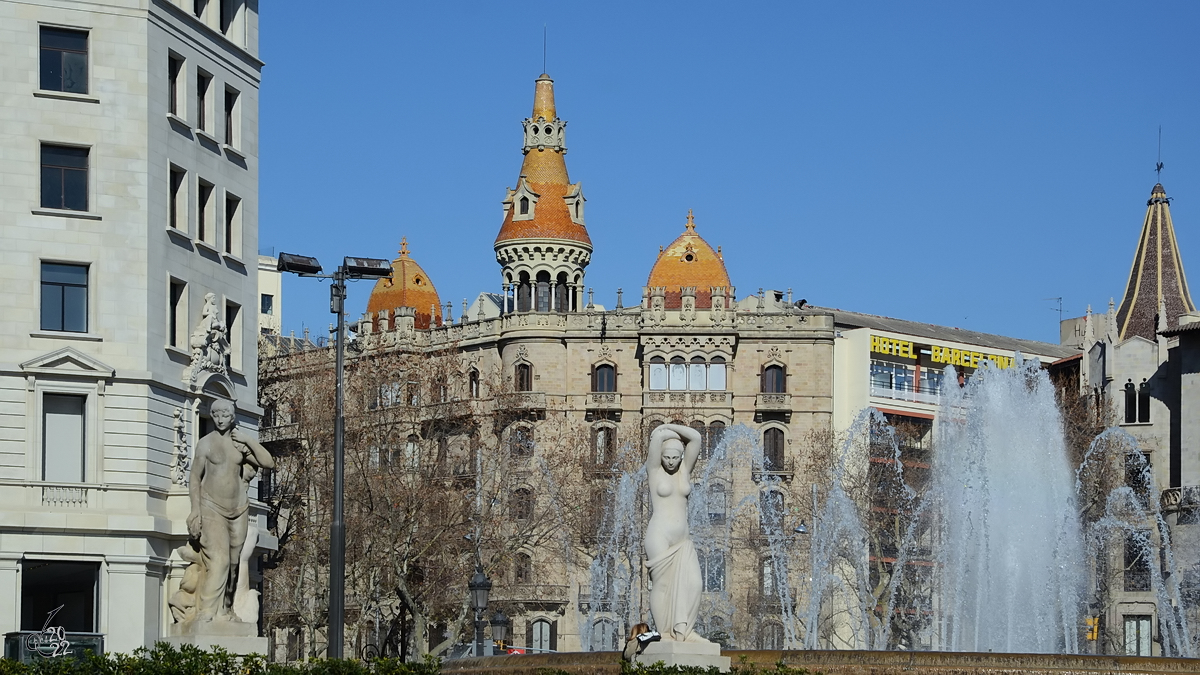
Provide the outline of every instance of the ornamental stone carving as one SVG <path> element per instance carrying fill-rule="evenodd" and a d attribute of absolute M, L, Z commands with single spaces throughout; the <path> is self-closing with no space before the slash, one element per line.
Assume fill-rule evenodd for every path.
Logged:
<path fill-rule="evenodd" d="M 230 350 L 227 328 L 221 316 L 216 301 L 216 295 L 210 292 L 205 295 L 202 316 L 189 340 L 189 346 L 191 350 L 191 362 L 184 371 L 183 378 L 185 382 L 194 384 L 201 372 L 206 371 L 222 374 L 227 374 L 226 360 Z"/>

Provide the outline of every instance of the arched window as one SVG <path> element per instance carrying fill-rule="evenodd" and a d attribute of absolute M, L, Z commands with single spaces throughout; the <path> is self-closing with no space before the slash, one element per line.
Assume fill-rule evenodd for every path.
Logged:
<path fill-rule="evenodd" d="M 766 366 L 763 372 L 762 379 L 762 393 L 783 393 L 786 391 L 785 374 L 784 367 L 777 365 Z"/>
<path fill-rule="evenodd" d="M 410 468 L 415 468 L 419 466 L 420 454 L 419 437 L 414 434 L 410 434 L 406 439 L 404 447 L 404 456 L 403 458 L 404 466 Z"/>
<path fill-rule="evenodd" d="M 532 583 L 532 564 L 531 557 L 527 554 L 523 552 L 517 552 L 514 558 L 513 573 L 513 581 L 517 584 L 527 584 Z"/>
<path fill-rule="evenodd" d="M 592 651 L 618 651 L 618 642 L 620 635 L 617 624 L 613 621 L 609 619 L 598 619 L 593 625 L 593 638 L 591 647 Z"/>
<path fill-rule="evenodd" d="M 534 436 L 532 428 L 523 426 L 517 426 L 510 431 L 509 442 L 510 453 L 514 456 L 521 457 L 530 456 L 533 454 Z"/>
<path fill-rule="evenodd" d="M 726 362 L 723 356 L 714 356 L 710 361 L 708 368 L 708 389 L 714 391 L 722 391 L 726 390 Z"/>
<path fill-rule="evenodd" d="M 1151 421 L 1150 410 L 1150 393 L 1149 386 L 1145 378 L 1143 379 L 1138 391 L 1138 423 L 1148 423 Z"/>
<path fill-rule="evenodd" d="M 519 201 L 519 211 L 520 215 L 529 215 L 530 201 L 528 197 L 522 196 Z"/>
<path fill-rule="evenodd" d="M 599 426 L 593 429 L 593 455 L 596 465 L 601 467 L 611 465 L 615 458 L 615 435 L 616 429 L 610 426 Z"/>
<path fill-rule="evenodd" d="M 534 500 L 532 491 L 527 488 L 520 488 L 514 491 L 512 498 L 511 510 L 513 519 L 519 521 L 526 521 L 532 519 L 534 508 Z"/>
<path fill-rule="evenodd" d="M 554 628 L 550 621 L 543 619 L 537 619 L 529 627 L 529 634 L 527 637 L 527 646 L 536 652 L 547 652 L 555 650 L 555 633 Z"/>
<path fill-rule="evenodd" d="M 763 435 L 764 466 L 764 470 L 769 471 L 780 471 L 784 470 L 784 434 L 782 430 L 777 428 L 768 428 Z"/>
<path fill-rule="evenodd" d="M 1135 423 L 1137 419 L 1137 391 L 1136 387 L 1130 378 L 1124 386 L 1124 419 L 1125 423 Z"/>
<path fill-rule="evenodd" d="M 714 482 L 709 485 L 707 496 L 707 502 L 708 516 L 710 523 L 717 524 L 722 524 L 726 521 L 727 515 L 727 494 L 724 484 Z"/>
<path fill-rule="evenodd" d="M 527 392 L 533 390 L 533 380 L 532 367 L 526 363 L 518 363 L 515 368 L 515 387 L 518 392 Z"/>
<path fill-rule="evenodd" d="M 759 648 L 765 650 L 782 650 L 784 646 L 785 637 L 783 625 L 773 622 L 768 622 L 761 625 L 760 632 Z"/>
<path fill-rule="evenodd" d="M 714 455 L 723 440 L 726 429 L 724 422 L 718 421 L 714 421 L 708 426 L 706 442 L 707 450 L 706 454 L 710 457 Z"/>
<path fill-rule="evenodd" d="M 707 371 L 705 361 L 703 357 L 697 356 L 691 359 L 688 370 L 688 389 L 695 391 L 703 391 L 707 389 Z"/>
<path fill-rule="evenodd" d="M 550 312 L 551 298 L 550 277 L 549 272 L 543 270 L 537 273 L 536 280 L 536 311 L 541 312 Z"/>
<path fill-rule="evenodd" d="M 468 375 L 468 390 L 470 398 L 479 398 L 480 392 L 479 372 L 477 370 L 471 369 Z"/>
<path fill-rule="evenodd" d="M 655 356 L 651 358 L 649 368 L 649 389 L 653 391 L 661 391 L 668 389 L 668 369 L 664 358 L 660 356 Z"/>
<path fill-rule="evenodd" d="M 767 490 L 760 493 L 759 503 L 760 509 L 760 524 L 762 532 L 768 534 L 776 534 L 781 533 L 784 515 L 784 505 L 783 494 L 776 490 Z"/>
<path fill-rule="evenodd" d="M 615 376 L 616 377 L 615 367 L 609 364 L 598 364 L 593 371 L 593 392 L 616 392 Z"/>
<path fill-rule="evenodd" d="M 700 449 L 700 458 L 705 459 L 707 458 L 705 438 L 706 434 L 705 423 L 702 421 L 697 420 L 692 422 L 688 425 L 699 434 L 701 440 Z"/>
<path fill-rule="evenodd" d="M 521 272 L 519 276 L 519 282 L 517 288 L 517 312 L 527 312 L 531 310 L 532 306 L 532 294 L 530 278 L 528 272 Z"/>
<path fill-rule="evenodd" d="M 671 358 L 669 373 L 669 386 L 670 390 L 679 391 L 687 390 L 687 365 L 683 357 L 677 356 Z"/>
<path fill-rule="evenodd" d="M 761 573 L 761 595 L 766 599 L 770 599 L 778 594 L 779 588 L 776 582 L 776 573 L 774 559 L 769 555 L 762 558 L 760 567 Z"/>
<path fill-rule="evenodd" d="M 569 311 L 569 302 L 567 280 L 567 274 L 564 271 L 557 276 L 554 292 L 554 311 L 561 313 Z"/>

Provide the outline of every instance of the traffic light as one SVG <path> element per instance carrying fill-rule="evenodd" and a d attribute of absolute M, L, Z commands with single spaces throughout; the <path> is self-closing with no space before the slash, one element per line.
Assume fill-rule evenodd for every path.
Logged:
<path fill-rule="evenodd" d="M 1098 640 L 1099 634 L 1099 617 L 1087 617 L 1086 622 L 1087 628 L 1086 639 L 1090 641 L 1094 641 Z"/>

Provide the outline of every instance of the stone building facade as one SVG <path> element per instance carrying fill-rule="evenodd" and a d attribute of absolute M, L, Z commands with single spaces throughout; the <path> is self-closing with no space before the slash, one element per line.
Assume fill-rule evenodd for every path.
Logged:
<path fill-rule="evenodd" d="M 1082 350 L 1078 364 L 1080 391 L 1119 428 L 1133 437 L 1150 470 L 1153 491 L 1170 531 L 1177 559 L 1190 566 L 1200 552 L 1200 535 L 1196 533 L 1200 504 L 1200 436 L 1195 431 L 1200 402 L 1196 397 L 1196 326 L 1200 325 L 1200 317 L 1191 298 L 1171 216 L 1170 201 L 1161 183 L 1153 186 L 1125 290 L 1119 305 L 1110 299 L 1106 313 L 1093 313 L 1089 305 L 1087 315 L 1062 321 L 1060 333 L 1062 344 Z M 1118 583 L 1113 604 L 1102 613 L 1102 625 L 1117 636 L 1117 641 L 1129 655 L 1158 655 L 1160 619 L 1148 565 L 1158 564 L 1139 553 L 1135 542 L 1127 538 L 1124 548 L 1114 552 L 1112 565 L 1125 571 Z M 1182 578 L 1185 593 L 1200 593 L 1200 568 L 1194 568 Z M 1193 596 L 1191 620 L 1196 622 L 1200 601 Z"/>
<path fill-rule="evenodd" d="M 62 604 L 55 620 L 71 634 L 103 638 L 105 651 L 127 651 L 152 644 L 168 632 L 167 598 L 177 588 L 184 563 L 171 554 L 186 538 L 188 461 L 213 398 L 237 398 L 241 423 L 256 427 L 257 327 L 252 314 L 256 295 L 259 58 L 257 1 L 121 0 L 114 2 L 0 2 L 0 145 L 0 188 L 4 246 L 0 273 L 5 315 L 0 340 L 0 633 L 42 629 L 49 612 Z M 264 530 L 261 545 L 274 545 Z"/>

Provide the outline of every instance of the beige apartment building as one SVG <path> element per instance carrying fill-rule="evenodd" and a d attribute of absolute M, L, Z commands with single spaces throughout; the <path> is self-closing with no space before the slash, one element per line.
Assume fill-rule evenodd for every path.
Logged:
<path fill-rule="evenodd" d="M 117 0 L 110 2 L 0 2 L 0 230 L 4 244 L 0 272 L 5 319 L 0 330 L 0 634 L 42 629 L 51 611 L 72 642 L 124 653 L 153 643 L 168 633 L 168 602 L 186 565 L 172 552 L 186 540 L 188 464 L 196 440 L 206 429 L 208 404 L 216 398 L 236 398 L 241 423 L 256 427 L 256 323 L 245 314 L 258 302 L 254 264 L 257 246 L 259 30 L 257 0 Z M 274 541 L 264 529 L 259 544 L 270 549 Z"/>

